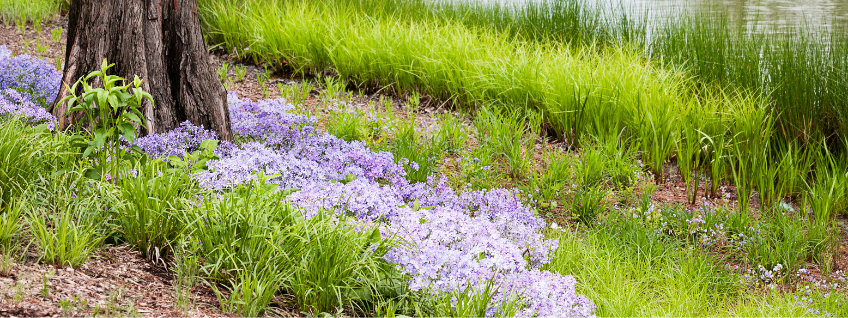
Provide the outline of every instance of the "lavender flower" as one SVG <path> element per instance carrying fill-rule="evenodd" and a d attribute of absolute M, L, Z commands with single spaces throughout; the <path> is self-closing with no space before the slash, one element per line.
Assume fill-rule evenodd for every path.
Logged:
<path fill-rule="evenodd" d="M 34 124 L 46 124 L 51 131 L 55 128 L 55 117 L 51 114 L 47 112 L 44 108 L 33 103 L 20 93 L 13 89 L 8 88 L 0 91 L 0 116 L 7 115 L 5 116 L 17 117 L 24 121 Z"/>
<path fill-rule="evenodd" d="M 179 127 L 166 133 L 158 134 L 152 134 L 137 139 L 135 143 L 138 146 L 153 158 L 167 157 L 172 155 L 181 156 L 188 152 L 196 151 L 202 141 L 212 139 L 217 141 L 218 138 L 215 132 L 203 129 L 203 127 L 197 127 L 187 121 L 182 123 Z"/>
<path fill-rule="evenodd" d="M 0 90 L 13 89 L 20 93 L 24 100 L 29 101 L 38 106 L 43 107 L 50 104 L 58 94 L 58 90 L 60 86 L 62 75 L 55 67 L 45 59 L 34 58 L 28 55 L 21 55 L 13 56 L 11 52 L 7 49 L 5 45 L 0 45 L 0 86 Z"/>

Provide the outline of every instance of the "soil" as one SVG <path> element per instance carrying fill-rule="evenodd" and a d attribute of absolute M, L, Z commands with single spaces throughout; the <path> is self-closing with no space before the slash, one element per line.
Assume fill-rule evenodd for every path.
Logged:
<path fill-rule="evenodd" d="M 55 63 L 57 58 L 64 60 L 67 31 L 67 18 L 61 17 L 52 22 L 42 24 L 40 34 L 37 28 L 31 24 L 22 30 L 16 25 L 4 25 L 0 24 L 0 45 L 5 45 L 14 55 L 23 54 L 28 54 L 36 57 L 48 59 L 51 63 Z M 53 37 L 53 32 L 59 33 L 61 30 L 61 35 L 56 42 Z"/>
<path fill-rule="evenodd" d="M 5 277 L 0 276 L 0 296 L 3 300 L 0 310 L 0 316 L 34 316 L 39 317 L 108 315 L 166 317 L 180 316 L 189 317 L 223 317 L 218 308 L 215 295 L 202 284 L 191 289 L 191 300 L 181 309 L 175 297 L 172 273 L 160 264 L 150 263 L 129 246 L 109 246 L 99 251 L 78 268 L 43 265 L 38 262 L 38 252 L 32 249 L 23 254 L 11 267 Z"/>
<path fill-rule="evenodd" d="M 228 316 L 220 311 L 216 297 L 209 287 L 202 284 L 191 289 L 189 306 L 179 306 L 176 300 L 173 275 L 167 267 L 147 260 L 127 246 L 110 246 L 100 251 L 78 269 L 60 268 L 38 264 L 37 253 L 29 250 L 10 270 L 10 275 L 0 276 L 0 316 L 86 316 L 110 310 L 119 315 L 210 317 Z M 23 32 L 15 26 L 0 26 L 0 45 L 5 45 L 15 54 L 28 54 L 54 61 L 63 58 L 67 19 L 60 18 L 43 26 L 40 35 L 31 24 Z M 264 71 L 262 67 L 239 61 L 222 52 L 213 52 L 211 63 L 217 68 L 226 63 L 230 64 L 228 75 L 229 91 L 236 91 L 240 97 L 256 100 L 280 97 L 276 84 L 290 85 L 304 80 L 291 74 L 273 73 L 266 83 L 264 92 L 257 78 Z M 651 198 L 659 205 L 681 204 L 693 210 L 705 205 L 732 207 L 736 205 L 736 188 L 728 184 L 721 185 L 718 198 L 707 198 L 704 192 L 705 182 L 699 183 L 699 194 L 694 205 L 688 202 L 684 184 L 676 168 L 671 163 L 665 170 L 664 183 L 658 185 Z M 408 96 L 354 92 L 344 107 L 368 111 L 373 103 L 390 99 L 395 117 L 404 118 L 410 114 L 404 109 L 409 100 Z M 425 129 L 437 121 L 437 115 L 451 111 L 437 101 L 422 97 L 420 106 L 413 115 L 420 128 Z M 302 316 L 290 295 L 282 295 L 273 301 L 267 315 L 289 317 Z M 313 90 L 304 104 L 305 111 L 320 114 L 330 114 L 334 105 L 321 99 L 319 90 Z M 549 220 L 568 227 L 573 222 L 565 201 L 550 209 L 544 216 Z M 834 256 L 834 270 L 848 271 L 848 236 L 843 234 L 838 251 Z M 543 167 L 543 149 L 558 148 L 569 152 L 567 145 L 544 139 L 536 149 L 535 160 L 537 167 Z M 446 174 L 456 173 L 458 169 L 454 163 L 455 156 L 446 156 L 440 171 Z M 236 81 L 234 65 L 244 66 L 246 70 L 244 79 Z M 637 190 L 646 184 L 654 183 L 649 173 L 638 180 Z M 818 269 L 809 263 L 810 277 L 823 278 Z M 54 41 L 50 32 L 62 28 L 62 35 L 59 41 Z M 624 194 L 618 194 L 609 201 L 628 202 Z M 757 213 L 757 201 L 751 200 L 752 213 Z M 472 123 L 466 118 L 463 125 L 471 131 Z M 745 266 L 728 260 L 728 267 Z M 513 182 L 507 178 L 502 186 L 510 186 Z M 473 146 L 476 142 L 472 135 L 468 145 Z M 327 122 L 319 122 L 319 128 L 324 128 Z"/>

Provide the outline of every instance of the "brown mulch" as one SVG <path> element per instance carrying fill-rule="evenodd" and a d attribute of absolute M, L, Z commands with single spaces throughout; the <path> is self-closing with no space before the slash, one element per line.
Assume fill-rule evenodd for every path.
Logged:
<path fill-rule="evenodd" d="M 216 298 L 209 289 L 199 286 L 192 289 L 190 299 L 184 309 L 179 308 L 174 292 L 172 273 L 160 264 L 149 262 L 129 246 L 107 246 L 90 258 L 77 269 L 40 264 L 38 260 L 38 252 L 32 249 L 23 255 L 23 259 L 15 260 L 8 277 L 0 277 L 0 316 L 35 316 L 40 317 L 108 315 L 164 317 L 182 316 L 187 317 L 225 317 L 218 309 Z"/>
<path fill-rule="evenodd" d="M 64 59 L 67 31 L 67 18 L 61 17 L 52 22 L 44 23 L 41 29 L 41 34 L 33 25 L 29 25 L 21 34 L 17 26 L 13 24 L 8 26 L 0 24 L 0 45 L 5 45 L 14 54 L 27 54 L 42 58 L 47 58 L 51 63 L 55 63 L 57 57 Z M 53 40 L 52 31 L 62 28 L 62 34 L 58 42 Z M 42 46 L 42 51 L 39 51 L 38 46 Z"/>

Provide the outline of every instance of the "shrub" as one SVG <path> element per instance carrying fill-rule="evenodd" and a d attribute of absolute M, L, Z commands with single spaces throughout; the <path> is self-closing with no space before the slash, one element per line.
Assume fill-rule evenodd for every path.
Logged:
<path fill-rule="evenodd" d="M 72 145 L 80 148 L 83 157 L 94 159 L 94 166 L 86 171 L 86 175 L 92 179 L 113 180 L 120 178 L 124 172 L 121 165 L 130 152 L 123 142 L 134 144 L 136 137 L 136 125 L 144 126 L 144 116 L 140 110 L 145 99 L 152 104 L 153 100 L 152 96 L 142 90 L 140 77 L 136 76 L 131 83 L 127 84 L 125 79 L 114 75 L 107 75 L 107 70 L 113 66 L 104 59 L 100 71 L 94 71 L 77 81 L 73 86 L 68 88 L 72 95 L 65 97 L 60 103 L 68 102 L 68 115 L 82 114 L 85 119 L 77 122 L 77 133 L 91 134 L 91 139 L 83 135 L 76 135 L 69 141 Z M 94 88 L 87 83 L 93 78 L 103 84 L 104 88 Z M 82 95 L 75 95 L 81 83 L 83 87 Z M 82 123 L 86 123 L 86 127 L 82 127 Z"/>

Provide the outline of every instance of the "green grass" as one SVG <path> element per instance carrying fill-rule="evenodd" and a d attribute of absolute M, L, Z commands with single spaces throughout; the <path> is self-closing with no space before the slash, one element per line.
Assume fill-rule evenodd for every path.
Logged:
<path fill-rule="evenodd" d="M 135 165 L 136 177 L 122 178 L 118 180 L 121 201 L 127 204 L 121 207 L 122 213 L 116 213 L 114 219 L 120 229 L 122 239 L 136 247 L 143 256 L 156 260 L 163 260 L 172 256 L 171 242 L 177 241 L 185 227 L 185 220 L 180 217 L 187 207 L 187 200 L 200 193 L 199 186 L 190 179 L 189 173 L 181 169 L 176 170 L 165 173 L 168 165 L 162 161 L 152 161 L 144 165 Z"/>
<path fill-rule="evenodd" d="M 96 192 L 89 189 L 83 189 L 85 183 L 79 173 L 69 173 L 64 175 L 40 179 L 39 186 L 34 195 L 27 197 L 31 200 L 25 207 L 27 213 L 25 219 L 29 227 L 29 232 L 34 238 L 41 253 L 41 260 L 46 263 L 55 265 L 77 267 L 87 260 L 89 255 L 93 253 L 109 235 L 105 230 L 108 217 L 103 211 L 108 211 L 106 203 Z M 88 188 L 94 188 L 103 186 L 99 184 L 88 185 Z"/>
<path fill-rule="evenodd" d="M 37 0 L 29 1 L 7 0 L 0 0 L 0 18 L 6 26 L 27 22 L 32 22 L 38 26 L 43 22 L 51 21 L 55 19 L 60 9 L 67 7 L 64 0 Z"/>
<path fill-rule="evenodd" d="M 285 60 L 297 71 L 320 71 L 330 66 L 344 79 L 358 85 L 390 86 L 400 92 L 415 92 L 453 101 L 461 107 L 472 108 L 479 104 L 509 105 L 523 113 L 538 111 L 556 134 L 573 141 L 593 126 L 639 127 L 644 125 L 646 112 L 680 103 L 682 73 L 655 68 L 635 50 L 627 48 L 605 49 L 599 54 L 595 48 L 573 50 L 556 44 L 516 41 L 506 35 L 482 30 L 470 29 L 461 24 L 449 22 L 424 22 L 416 23 L 369 17 L 350 10 L 319 4 L 280 1 L 271 6 L 250 2 L 232 2 L 217 0 L 200 2 L 208 40 L 259 60 L 275 63 Z M 659 120 L 671 120 L 668 115 Z"/>
<path fill-rule="evenodd" d="M 388 142 L 387 147 L 394 155 L 397 162 L 403 165 L 406 172 L 406 178 L 411 181 L 416 182 L 425 182 L 429 176 L 433 175 L 445 154 L 446 141 L 437 137 L 427 135 L 419 131 L 413 116 L 405 119 L 396 120 L 392 129 L 392 137 Z"/>
<path fill-rule="evenodd" d="M 552 263 L 545 268 L 560 273 L 574 275 L 578 283 L 577 293 L 585 295 L 598 306 L 596 314 L 600 316 L 809 316 L 806 305 L 799 304 L 792 293 L 762 292 L 746 289 L 737 275 L 722 268 L 722 263 L 709 254 L 684 248 L 677 248 L 680 243 L 673 240 L 667 240 L 640 227 L 617 228 L 622 231 L 611 232 L 609 228 L 601 227 L 582 234 L 567 231 L 549 233 L 560 242 Z"/>
<path fill-rule="evenodd" d="M 674 75 L 682 71 L 687 93 L 714 100 L 714 90 L 738 90 L 751 92 L 768 105 L 774 119 L 772 137 L 809 145 L 827 137 L 830 146 L 846 135 L 844 107 L 848 104 L 848 86 L 845 81 L 848 33 L 838 27 L 825 33 L 808 26 L 789 27 L 781 32 L 770 30 L 737 30 L 724 13 L 676 12 L 674 20 L 658 21 L 636 21 L 618 6 L 603 8 L 584 1 L 544 1 L 521 4 L 492 5 L 474 1 L 462 2 L 410 0 L 328 0 L 302 5 L 296 0 L 277 0 L 270 6 L 224 0 L 205 0 L 200 3 L 209 41 L 259 60 L 275 63 L 287 60 L 298 70 L 322 71 L 329 66 L 359 85 L 388 85 L 403 91 L 418 91 L 469 106 L 490 100 L 543 111 L 556 134 L 574 140 L 588 130 L 631 127 L 628 134 L 640 134 L 643 148 L 655 173 L 675 148 L 666 124 L 675 120 L 667 111 L 682 104 L 668 88 L 680 83 L 681 76 L 668 77 L 653 70 L 637 70 L 643 66 L 659 65 Z M 557 65 L 558 72 L 548 72 L 550 64 Z M 726 168 L 719 158 L 717 168 Z M 621 50 L 627 57 L 614 56 Z"/>
<path fill-rule="evenodd" d="M 337 10 L 349 10 L 378 19 L 387 18 L 415 23 L 442 22 L 459 23 L 471 29 L 491 31 L 518 40 L 541 42 L 566 43 L 573 47 L 634 45 L 653 60 L 667 67 L 683 67 L 696 81 L 698 87 L 713 86 L 758 91 L 769 101 L 778 117 L 777 128 L 780 137 L 815 142 L 820 137 L 845 136 L 846 115 L 843 109 L 848 102 L 848 85 L 844 80 L 848 66 L 844 57 L 848 52 L 848 32 L 839 24 L 831 30 L 821 30 L 809 25 L 790 26 L 779 30 L 763 27 L 752 30 L 742 30 L 729 19 L 730 13 L 719 10 L 704 12 L 679 11 L 667 13 L 672 19 L 656 21 L 636 20 L 635 16 L 649 16 L 625 11 L 624 7 L 610 3 L 599 4 L 583 0 L 541 1 L 495 5 L 481 1 L 380 0 L 376 1 L 346 0 L 323 0 Z"/>
<path fill-rule="evenodd" d="M 775 135 L 785 139 L 816 143 L 823 137 L 831 138 L 831 142 L 845 136 L 846 115 L 843 109 L 848 103 L 848 84 L 843 80 L 848 72 L 848 64 L 844 58 L 848 53 L 848 37 L 843 26 L 838 25 L 831 31 L 823 31 L 811 26 L 800 26 L 790 27 L 781 32 L 765 29 L 748 32 L 733 27 L 725 14 L 691 13 L 678 20 L 662 23 L 655 40 L 648 49 L 652 56 L 662 57 L 664 64 L 683 66 L 699 85 L 741 89 L 759 92 L 770 106 L 770 110 L 776 115 L 774 125 Z"/>
<path fill-rule="evenodd" d="M 57 158 L 50 155 L 56 145 L 48 130 L 44 126 L 33 128 L 15 119 L 7 120 L 0 118 L 0 157 L 0 194 L 0 211 L 6 206 L 11 198 L 19 196 L 28 189 L 33 180 L 31 178 L 51 169 L 52 158 Z"/>

